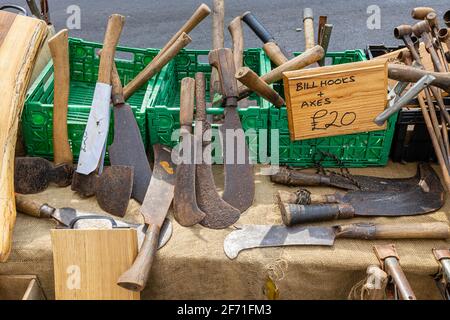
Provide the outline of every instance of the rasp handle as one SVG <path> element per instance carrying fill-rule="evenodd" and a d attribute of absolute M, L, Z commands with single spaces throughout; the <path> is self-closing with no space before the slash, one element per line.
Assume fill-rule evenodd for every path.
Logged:
<path fill-rule="evenodd" d="M 300 224 L 316 222 L 329 221 L 340 219 L 349 219 L 355 216 L 354 210 L 351 205 L 339 204 L 326 204 L 304 205 L 289 204 L 283 203 L 280 206 L 283 221 L 286 226 L 290 226 Z"/>
<path fill-rule="evenodd" d="M 254 14 L 249 11 L 242 15 L 242 19 L 252 30 L 261 40 L 264 43 L 271 42 L 275 42 L 274 38 L 271 34 L 262 24 L 257 18 Z"/>

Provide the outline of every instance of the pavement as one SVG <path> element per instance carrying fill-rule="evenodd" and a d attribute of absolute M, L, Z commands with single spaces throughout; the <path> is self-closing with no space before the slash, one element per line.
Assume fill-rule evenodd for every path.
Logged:
<path fill-rule="evenodd" d="M 302 27 L 303 8 L 310 7 L 314 10 L 317 25 L 319 15 L 327 15 L 330 23 L 334 25 L 329 51 L 341 51 L 349 49 L 365 48 L 369 44 L 397 45 L 401 43 L 393 37 L 393 28 L 400 24 L 411 24 L 415 22 L 410 16 L 411 9 L 418 6 L 431 6 L 437 11 L 440 19 L 449 6 L 448 1 L 431 0 L 427 1 L 401 0 L 352 0 L 318 0 L 312 1 L 290 0 L 225 0 L 226 26 L 235 17 L 247 11 L 252 11 L 274 35 L 280 45 L 288 52 L 300 51 L 304 49 L 304 38 L 303 33 L 295 30 Z M 66 12 L 69 6 L 76 5 L 80 8 L 81 18 L 81 30 L 70 30 L 70 36 L 102 43 L 108 16 L 113 13 L 120 13 L 126 17 L 126 24 L 120 41 L 121 45 L 144 48 L 159 48 L 163 46 L 203 1 L 212 7 L 212 0 L 94 0 L 49 0 L 51 18 L 57 29 L 66 27 L 66 22 L 70 15 Z M 195 49 L 207 49 L 211 47 L 211 18 L 207 18 L 190 34 L 193 40 L 189 47 Z M 366 23 L 371 13 L 367 14 L 368 6 L 377 5 L 380 10 L 380 29 L 369 30 Z M 244 27 L 245 47 L 260 47 L 261 43 L 248 27 Z M 0 4 L 11 3 L 26 6 L 26 0 L 0 0 Z M 231 47 L 231 36 L 226 32 L 226 46 Z"/>

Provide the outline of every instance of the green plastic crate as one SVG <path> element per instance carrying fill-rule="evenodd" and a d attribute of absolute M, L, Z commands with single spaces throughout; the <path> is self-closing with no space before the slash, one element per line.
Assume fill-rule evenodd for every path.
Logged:
<path fill-rule="evenodd" d="M 270 129 L 279 129 L 279 162 L 286 165 L 300 167 L 310 167 L 314 165 L 314 160 L 320 159 L 320 151 L 333 154 L 340 160 L 345 167 L 357 167 L 382 166 L 387 164 L 394 133 L 397 115 L 391 117 L 385 130 L 329 137 L 311 139 L 299 141 L 290 141 L 286 106 L 279 109 L 273 106 L 270 108 L 269 125 Z M 344 52 L 329 52 L 326 56 L 326 65 L 333 65 L 367 60 L 363 50 L 349 50 Z M 325 157 L 322 163 L 325 167 L 337 167 L 340 165 L 333 159 Z M 282 81 L 273 85 L 277 91 L 284 96 Z M 273 149 L 270 154 L 274 154 Z"/>
<path fill-rule="evenodd" d="M 98 77 L 99 59 L 97 53 L 102 48 L 102 44 L 84 41 L 80 39 L 70 38 L 69 43 L 70 75 L 70 91 L 67 123 L 69 140 L 76 162 L 78 159 L 80 146 L 89 115 L 96 82 Z M 54 79 L 53 64 L 51 60 L 28 91 L 22 118 L 22 128 L 27 155 L 44 157 L 53 160 L 53 86 Z M 116 63 L 121 80 L 124 85 L 131 81 L 156 55 L 160 51 L 156 49 L 139 49 L 123 47 L 117 47 Z M 146 119 L 146 107 L 156 84 L 157 75 L 127 100 L 131 106 L 141 133 L 144 144 L 147 148 L 148 142 Z M 111 124 L 108 139 L 108 146 L 113 142 L 113 112 L 111 109 Z M 105 158 L 108 162 L 108 153 Z"/>
<path fill-rule="evenodd" d="M 209 82 L 211 71 L 211 67 L 208 62 L 208 50 L 183 50 L 162 72 L 151 98 L 151 102 L 150 106 L 147 110 L 147 117 L 150 142 L 152 145 L 158 143 L 172 147 L 176 145 L 179 137 L 175 136 L 172 140 L 172 134 L 175 130 L 180 128 L 179 115 L 180 83 L 183 77 L 194 77 L 196 72 L 201 72 L 205 73 L 206 83 L 206 88 L 209 88 Z M 270 103 L 254 94 L 248 98 L 252 103 L 247 107 L 238 109 L 242 125 L 244 130 L 254 129 L 256 133 L 267 141 L 267 132 Z M 269 72 L 271 67 L 269 59 L 261 49 L 247 49 L 244 53 L 244 64 L 260 75 Z M 252 137 L 247 137 L 251 157 L 253 161 L 267 161 L 265 158 L 258 155 L 258 151 L 260 139 L 254 136 Z M 206 113 L 210 114 L 219 115 L 223 114 L 223 108 L 209 108 Z M 206 90 L 206 101 L 210 103 L 209 90 Z"/>

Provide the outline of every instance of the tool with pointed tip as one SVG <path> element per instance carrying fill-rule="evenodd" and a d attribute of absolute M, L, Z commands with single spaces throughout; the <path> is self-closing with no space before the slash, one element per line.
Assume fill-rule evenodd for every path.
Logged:
<path fill-rule="evenodd" d="M 206 214 L 198 208 L 196 197 L 196 172 L 195 149 L 195 138 L 192 134 L 192 127 L 195 99 L 195 80 L 192 78 L 183 78 L 181 82 L 180 103 L 180 137 L 183 154 L 180 162 L 177 167 L 175 188 L 174 205 L 174 216 L 177 222 L 182 226 L 189 227 L 199 223 L 205 218 Z"/>
<path fill-rule="evenodd" d="M 14 182 L 15 186 L 15 191 L 24 194 L 33 194 L 45 191 L 51 182 L 60 187 L 66 187 L 71 184 L 73 172 L 73 158 L 68 139 L 67 124 L 68 97 L 69 95 L 69 67 L 68 44 L 68 34 L 67 30 L 62 30 L 48 41 L 49 47 L 52 55 L 54 67 L 54 97 L 53 120 L 53 141 L 54 163 L 42 158 L 36 157 L 17 157 L 15 160 Z"/>
<path fill-rule="evenodd" d="M 145 225 L 129 223 L 114 219 L 104 215 L 93 213 L 82 212 L 75 209 L 67 207 L 63 208 L 55 208 L 45 203 L 43 204 L 39 203 L 20 194 L 16 194 L 15 198 L 17 210 L 24 214 L 38 218 L 47 219 L 52 219 L 59 223 L 60 225 L 74 229 L 91 229 L 110 228 L 112 226 L 116 228 L 133 228 L 137 230 L 138 246 L 140 248 L 145 237 Z M 162 248 L 170 239 L 173 231 L 171 220 L 166 219 L 161 230 L 158 248 Z"/>
<path fill-rule="evenodd" d="M 240 226 L 238 230 L 232 232 L 225 238 L 224 245 L 224 253 L 231 259 L 235 259 L 242 250 L 254 248 L 294 246 L 300 245 L 323 246 L 333 246 L 336 239 L 380 240 L 389 239 L 448 239 L 450 236 L 450 227 L 447 223 L 438 222 L 434 223 L 413 223 L 391 224 L 375 224 L 369 223 L 361 224 L 339 225 L 328 227 L 288 227 L 281 225 L 248 225 Z"/>
<path fill-rule="evenodd" d="M 297 224 L 324 221 L 329 221 L 339 219 L 349 219 L 358 216 L 384 216 L 389 217 L 421 215 L 437 211 L 445 204 L 445 192 L 438 176 L 429 164 L 423 164 L 419 166 L 420 178 L 417 185 L 412 186 L 405 185 L 403 189 L 396 192 L 388 191 L 375 192 L 359 191 L 339 192 L 335 194 L 323 196 L 322 201 L 331 202 L 333 203 L 323 203 L 308 205 L 284 203 L 279 203 L 280 209 L 284 224 L 288 226 Z"/>
<path fill-rule="evenodd" d="M 240 211 L 233 207 L 223 200 L 217 192 L 210 159 L 204 159 L 204 161 L 196 166 L 196 187 L 195 187 L 197 203 L 200 210 L 205 213 L 205 217 L 200 223 L 202 226 L 213 229 L 224 229 L 234 224 L 240 217 Z M 206 141 L 205 135 L 208 130 L 211 130 L 211 125 L 207 120 L 206 112 L 205 91 L 206 84 L 204 74 L 202 73 L 196 73 L 195 77 L 196 87 L 196 112 L 195 133 L 196 141 L 203 141 L 201 149 L 203 155 L 210 154 L 210 141 Z"/>
<path fill-rule="evenodd" d="M 171 159 L 171 150 L 166 148 L 156 143 L 153 147 L 155 162 L 153 173 L 145 199 L 140 210 L 146 224 L 145 237 L 141 249 L 132 266 L 119 277 L 117 284 L 126 289 L 134 291 L 142 291 L 145 287 L 149 277 L 153 261 L 156 254 L 158 242 L 162 229 L 163 224 L 166 217 L 174 196 L 175 174 L 176 169 Z"/>
<path fill-rule="evenodd" d="M 248 209 L 253 203 L 255 192 L 255 186 L 253 168 L 251 162 L 248 148 L 237 109 L 238 99 L 237 82 L 234 76 L 235 68 L 232 53 L 230 49 L 218 49 L 209 52 L 209 63 L 218 70 L 224 97 L 225 117 L 224 122 L 221 128 L 224 163 L 225 179 L 224 192 L 222 198 L 231 205 L 242 212 Z"/>
<path fill-rule="evenodd" d="M 152 174 L 140 132 L 131 108 L 128 104 L 125 103 L 121 81 L 115 64 L 113 64 L 112 77 L 112 99 L 114 107 L 114 140 L 109 149 L 110 161 L 113 166 L 120 165 L 133 167 L 133 180 L 132 197 L 142 204 L 145 197 Z"/>

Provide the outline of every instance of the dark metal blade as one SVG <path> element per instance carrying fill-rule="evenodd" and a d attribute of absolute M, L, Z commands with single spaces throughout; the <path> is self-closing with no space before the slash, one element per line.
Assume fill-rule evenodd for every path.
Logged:
<path fill-rule="evenodd" d="M 110 160 L 112 165 L 121 165 L 133 167 L 134 171 L 132 197 L 139 202 L 143 202 L 149 185 L 152 173 L 146 154 L 139 129 L 130 106 L 123 104 L 114 107 L 114 142 L 109 148 Z"/>
<path fill-rule="evenodd" d="M 305 245 L 333 246 L 335 238 L 335 230 L 331 227 L 288 227 L 281 225 L 245 225 L 239 227 L 239 230 L 233 231 L 225 238 L 224 245 L 224 253 L 231 259 L 235 259 L 241 251 L 252 248 L 286 246 Z"/>
<path fill-rule="evenodd" d="M 227 107 L 225 110 L 225 120 L 221 127 L 225 177 L 224 192 L 222 198 L 233 207 L 243 212 L 253 205 L 255 193 L 255 186 L 253 168 L 250 159 L 248 147 L 245 141 L 244 134 L 238 113 L 236 107 Z"/>

